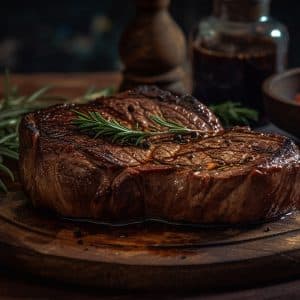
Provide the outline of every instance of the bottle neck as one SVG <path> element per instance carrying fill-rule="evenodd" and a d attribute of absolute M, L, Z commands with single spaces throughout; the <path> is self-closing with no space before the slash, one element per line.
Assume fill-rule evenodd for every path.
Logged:
<path fill-rule="evenodd" d="M 267 20 L 269 15 L 270 7 L 270 0 L 214 0 L 214 16 L 225 21 L 238 22 L 256 22 L 262 20 Z"/>

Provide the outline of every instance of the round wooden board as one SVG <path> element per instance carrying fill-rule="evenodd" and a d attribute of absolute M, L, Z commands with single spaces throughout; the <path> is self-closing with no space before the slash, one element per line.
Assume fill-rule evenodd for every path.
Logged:
<path fill-rule="evenodd" d="M 2 264 L 40 276 L 83 285 L 117 289 L 168 290 L 205 290 L 229 287 L 240 287 L 286 279 L 300 274 L 300 216 L 295 214 L 275 222 L 248 228 L 206 229 L 173 226 L 154 223 L 139 224 L 123 227 L 110 227 L 102 225 L 70 222 L 35 210 L 31 207 L 22 192 L 11 192 L 5 196 L 1 196 L 0 207 L 0 259 Z"/>

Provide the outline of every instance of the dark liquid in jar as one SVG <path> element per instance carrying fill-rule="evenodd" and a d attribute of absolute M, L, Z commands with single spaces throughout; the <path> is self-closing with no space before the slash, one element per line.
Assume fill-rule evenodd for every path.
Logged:
<path fill-rule="evenodd" d="M 258 110 L 263 115 L 262 82 L 269 76 L 277 71 L 277 54 L 275 42 L 265 39 L 257 40 L 240 38 L 236 40 L 231 38 L 225 37 L 217 45 L 208 45 L 203 42 L 197 42 L 193 44 L 193 71 L 194 95 L 206 103 L 216 103 L 226 101 L 233 101 L 242 103 L 245 106 Z"/>

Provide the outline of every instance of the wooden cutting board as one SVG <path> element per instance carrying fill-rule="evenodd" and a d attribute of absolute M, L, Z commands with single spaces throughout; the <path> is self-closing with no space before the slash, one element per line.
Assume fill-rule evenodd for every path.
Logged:
<path fill-rule="evenodd" d="M 271 223 L 244 228 L 200 228 L 182 227 L 153 223 L 140 224 L 124 227 L 110 227 L 96 224 L 78 223 L 64 220 L 33 209 L 21 191 L 14 191 L 6 195 L 0 194 L 0 263 L 16 270 L 51 279 L 84 285 L 116 289 L 173 290 L 214 290 L 231 287 L 237 288 L 269 283 L 294 277 L 300 275 L 300 216 L 295 214 L 286 218 Z M 90 86 L 100 88 L 119 85 L 120 79 L 119 74 L 45 74 L 13 76 L 13 82 L 17 84 L 22 92 L 28 93 L 46 84 L 53 84 L 56 88 L 52 93 L 72 97 L 83 94 Z"/>
<path fill-rule="evenodd" d="M 213 290 L 228 287 L 241 287 L 287 279 L 300 274 L 300 216 L 296 214 L 271 223 L 243 228 L 201 228 L 173 226 L 151 222 L 122 227 L 113 227 L 96 224 L 82 223 L 64 220 L 52 215 L 33 209 L 22 192 L 18 191 L 1 196 L 0 207 L 0 261 L 8 267 L 46 278 L 89 286 L 114 289 L 171 290 Z"/>

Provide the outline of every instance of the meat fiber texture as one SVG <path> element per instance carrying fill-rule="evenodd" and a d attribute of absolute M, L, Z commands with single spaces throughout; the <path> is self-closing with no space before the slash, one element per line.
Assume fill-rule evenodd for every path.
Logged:
<path fill-rule="evenodd" d="M 234 224 L 264 221 L 294 210 L 300 202 L 300 163 L 298 147 L 290 140 L 285 137 L 254 132 L 246 128 L 223 129 L 218 120 L 209 109 L 191 96 L 177 96 L 154 87 L 142 87 L 107 98 L 101 98 L 91 103 L 80 105 L 58 105 L 26 115 L 20 124 L 20 174 L 24 189 L 35 206 L 49 209 L 64 217 L 96 219 L 105 222 L 120 222 L 153 218 L 166 220 L 172 222 L 182 222 L 208 224 Z M 141 130 L 149 130 L 155 125 L 149 115 L 157 115 L 191 128 L 200 130 L 201 134 L 180 139 L 173 135 L 150 139 L 150 146 L 145 148 L 131 145 L 121 145 L 106 138 L 96 138 L 80 131 L 72 122 L 76 117 L 74 110 L 83 112 L 96 111 L 107 119 L 113 118 L 128 127 L 134 128 L 138 125 Z"/>

